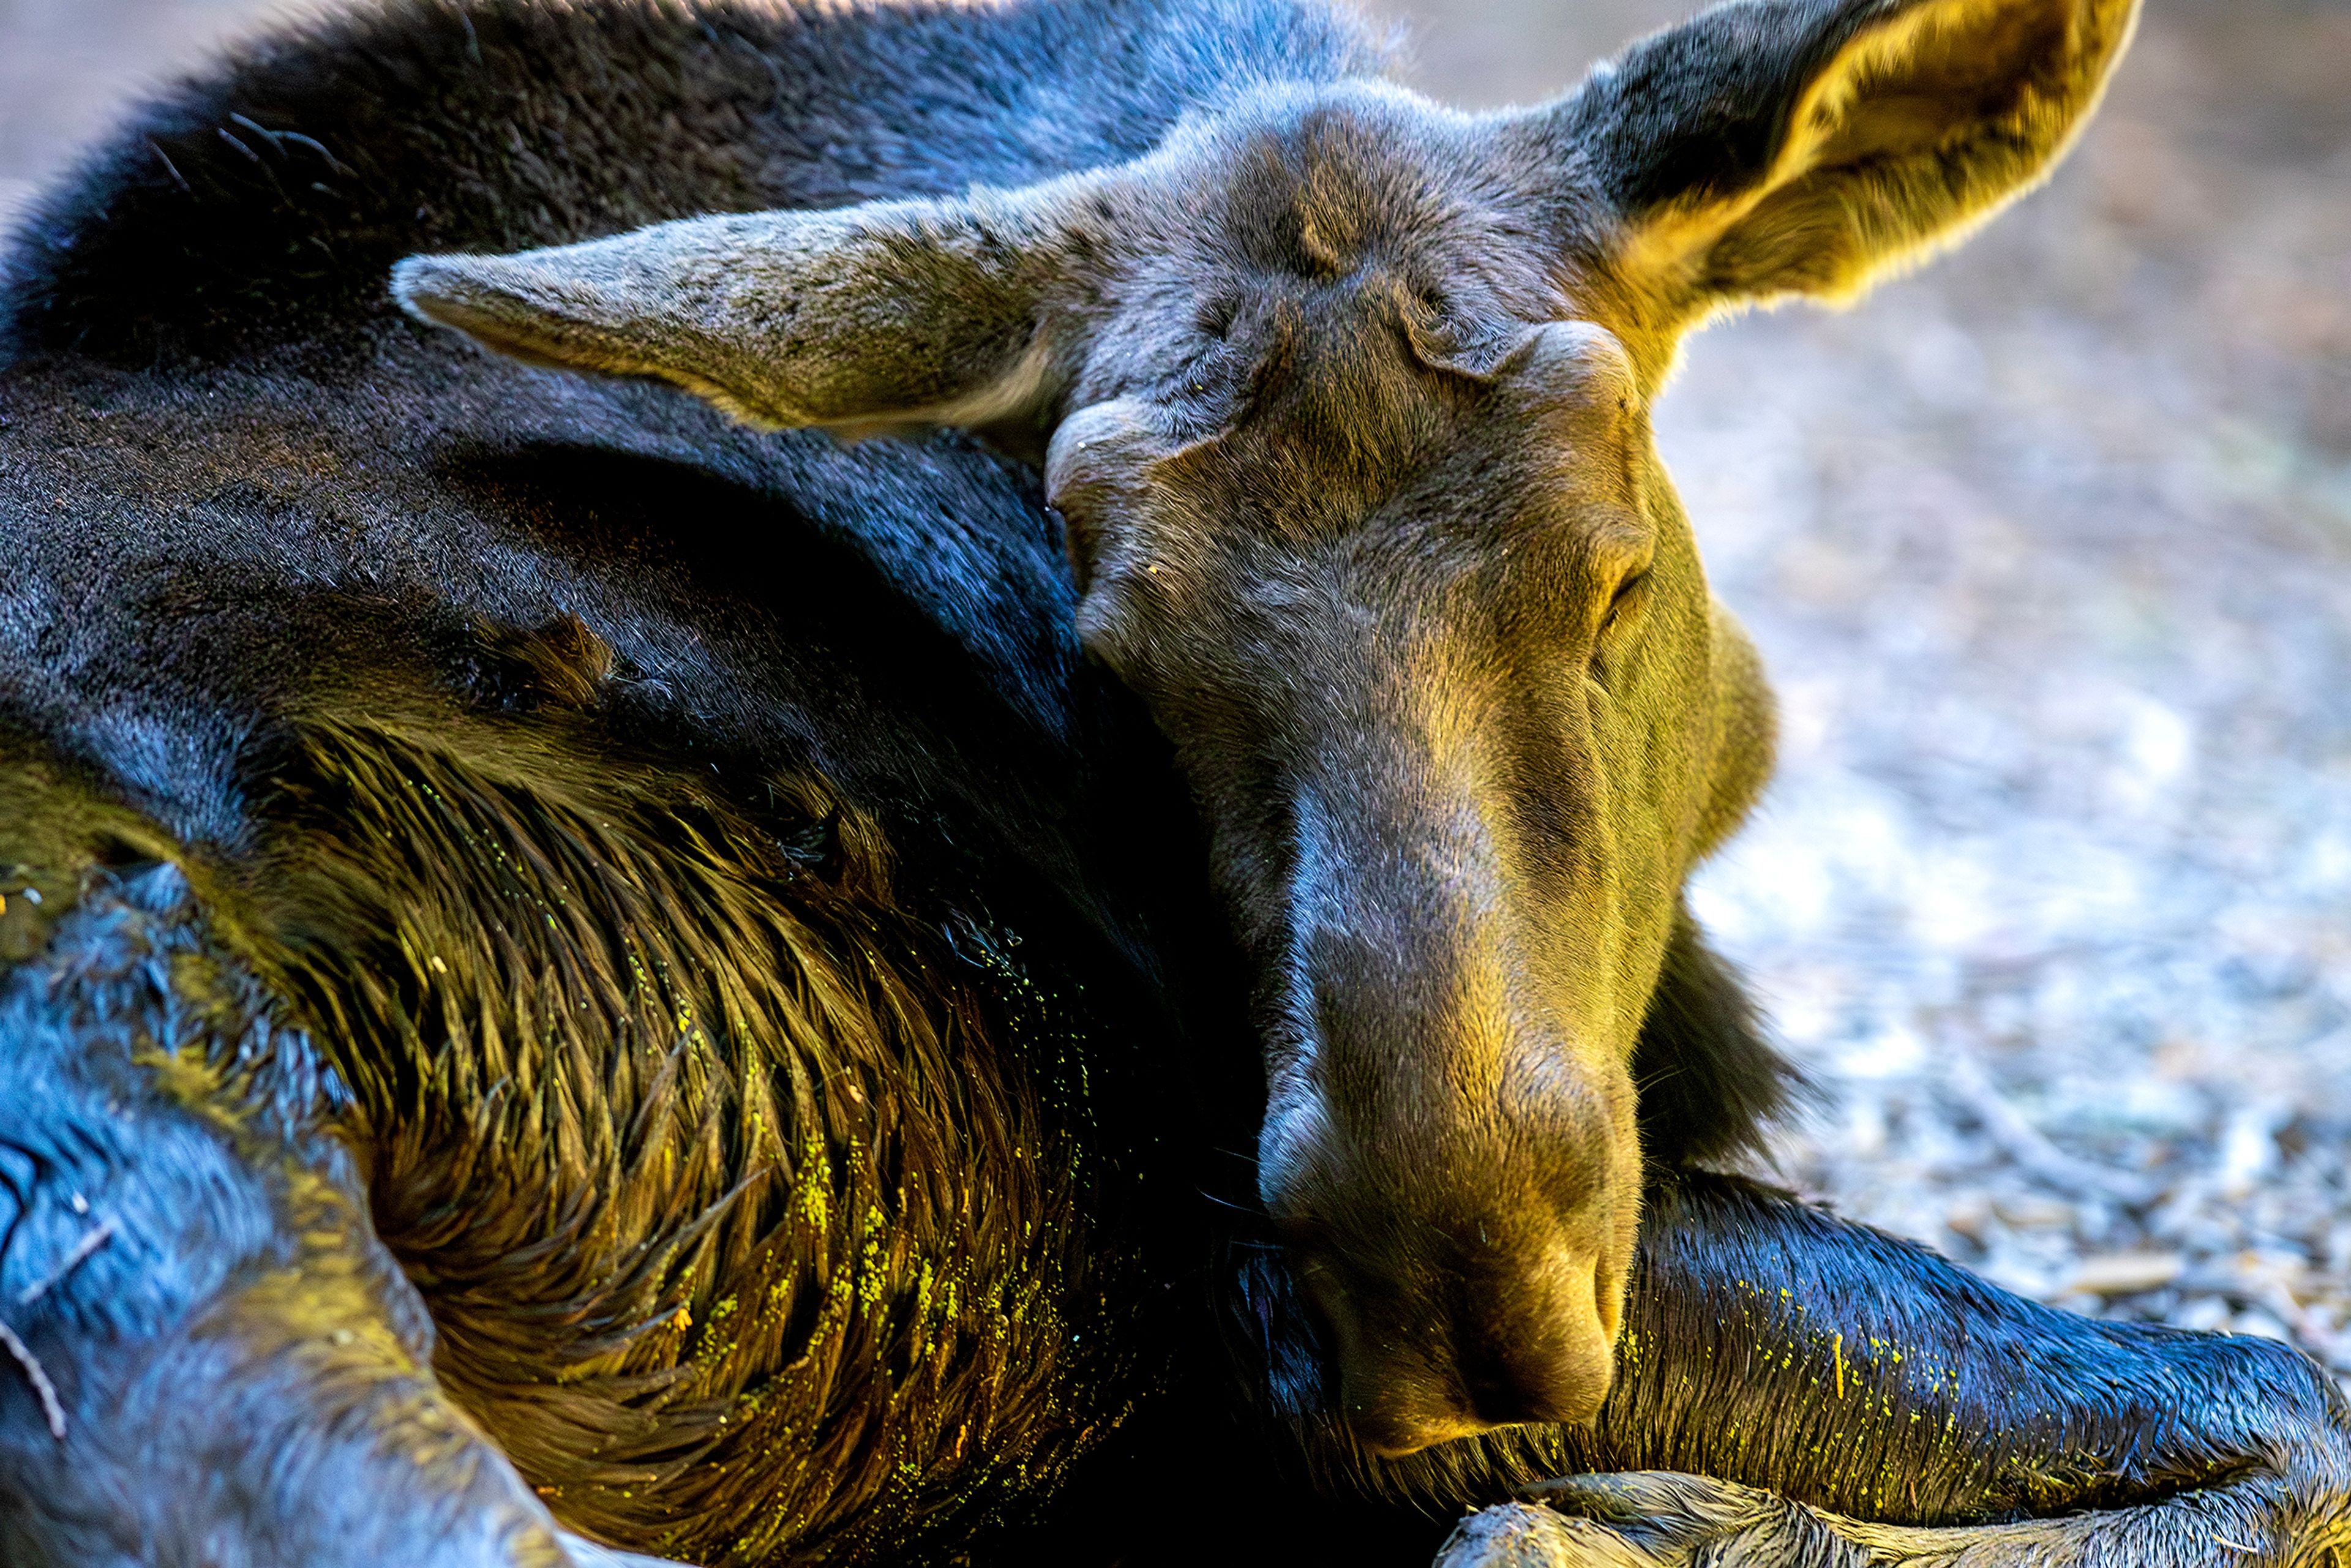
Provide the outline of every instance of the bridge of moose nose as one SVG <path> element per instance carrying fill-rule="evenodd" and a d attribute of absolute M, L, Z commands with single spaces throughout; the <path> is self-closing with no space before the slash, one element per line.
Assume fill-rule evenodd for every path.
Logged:
<path fill-rule="evenodd" d="M 1296 704 L 1291 725 L 1313 739 L 1280 785 L 1287 850 L 1276 871 L 1238 856 L 1229 870 L 1254 917 L 1255 948 L 1271 980 L 1263 1018 L 1271 1085 L 1259 1149 L 1259 1190 L 1323 1327 L 1348 1424 L 1369 1449 L 1395 1455 L 1501 1425 L 1588 1420 L 1611 1385 L 1619 1301 L 1637 1222 L 1641 1168 L 1629 1060 L 1634 1025 L 1617 998 L 1642 995 L 1644 938 L 1619 909 L 1628 847 L 1614 829 L 1576 713 L 1500 689 L 1471 704 L 1459 685 L 1414 680 L 1395 619 L 1352 657 L 1320 660 L 1318 668 L 1387 672 L 1388 686 L 1368 674 L 1351 705 L 1327 682 L 1322 700 Z"/>

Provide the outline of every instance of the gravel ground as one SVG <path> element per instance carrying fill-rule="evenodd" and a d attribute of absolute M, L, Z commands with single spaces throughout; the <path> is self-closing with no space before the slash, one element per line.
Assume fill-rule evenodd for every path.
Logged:
<path fill-rule="evenodd" d="M 1698 911 L 1750 972 L 1822 1092 L 1817 1112 L 1782 1143 L 1778 1176 L 1880 1225 L 1927 1239 L 2012 1289 L 2085 1311 L 2292 1338 L 2351 1375 L 2351 8 L 2338 0 L 2151 0 L 2146 27 L 2100 121 L 2060 178 L 1963 252 L 1842 316 L 1795 310 L 1720 327 L 1698 343 L 1658 421 L 1722 594 L 1747 617 L 1775 672 L 1785 711 L 1782 773 L 1756 824 L 1702 879 Z M 243 0 L 0 0 L 0 210 L 24 194 L 131 84 L 266 7 Z M 1422 84 L 1462 103 L 1530 100 L 1574 78 L 1587 59 L 1683 9 L 1646 0 L 1388 0 L 1377 8 L 1411 26 Z"/>

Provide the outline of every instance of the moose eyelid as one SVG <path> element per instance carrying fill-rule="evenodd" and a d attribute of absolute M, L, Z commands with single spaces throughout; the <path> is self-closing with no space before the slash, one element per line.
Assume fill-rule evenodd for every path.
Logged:
<path fill-rule="evenodd" d="M 1646 562 L 1623 575 L 1617 583 L 1599 620 L 1595 639 L 1604 639 L 1616 626 L 1624 611 L 1637 604 L 1649 582 L 1652 570 Z"/>

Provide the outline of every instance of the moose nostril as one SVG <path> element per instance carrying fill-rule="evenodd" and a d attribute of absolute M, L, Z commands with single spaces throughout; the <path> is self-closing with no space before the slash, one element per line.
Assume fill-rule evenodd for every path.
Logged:
<path fill-rule="evenodd" d="M 1534 1424 L 1583 1426 L 1598 1417 L 1614 1380 L 1613 1271 L 1581 1249 L 1562 1247 L 1520 1252 L 1507 1268 L 1484 1272 L 1430 1316 L 1431 1300 L 1354 1301 L 1344 1292 L 1323 1291 L 1339 1343 L 1343 1403 L 1358 1442 L 1377 1457 L 1394 1458 L 1426 1447 L 1497 1427 Z"/>
<path fill-rule="evenodd" d="M 1562 1376 L 1554 1365 L 1531 1358 L 1513 1357 L 1492 1361 L 1479 1368 L 1463 1367 L 1464 1390 L 1472 1414 L 1480 1426 L 1495 1427 L 1539 1423 L 1578 1424 L 1589 1418 L 1599 1403 L 1587 1377 Z"/>
<path fill-rule="evenodd" d="M 1581 1424 L 1595 1415 L 1614 1379 L 1614 1312 L 1593 1260 L 1567 1255 L 1495 1294 L 1491 1304 L 1464 1325 L 1458 1372 L 1466 1401 L 1480 1422 L 1496 1426 L 1535 1422 Z"/>

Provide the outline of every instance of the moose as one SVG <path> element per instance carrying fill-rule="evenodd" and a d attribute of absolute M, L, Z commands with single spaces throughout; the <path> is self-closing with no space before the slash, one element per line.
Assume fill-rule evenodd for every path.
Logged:
<path fill-rule="evenodd" d="M 1736 0 L 1633 46 L 1552 104 L 1468 116 L 1406 92 L 1360 24 L 1311 0 L 386 0 L 282 28 L 141 109 L 19 225 L 0 285 L 0 1562 L 45 1565 L 1189 1563 L 2321 1564 L 2351 1551 L 2346 1405 L 2317 1366 L 2279 1343 L 2067 1316 L 1736 1174 L 1795 1085 L 1680 895 L 1768 776 L 1772 710 L 1756 656 L 1706 581 L 1646 418 L 1690 329 L 1750 302 L 1844 296 L 1959 235 L 2047 173 L 2089 114 L 2133 25 L 2134 0 Z"/>

